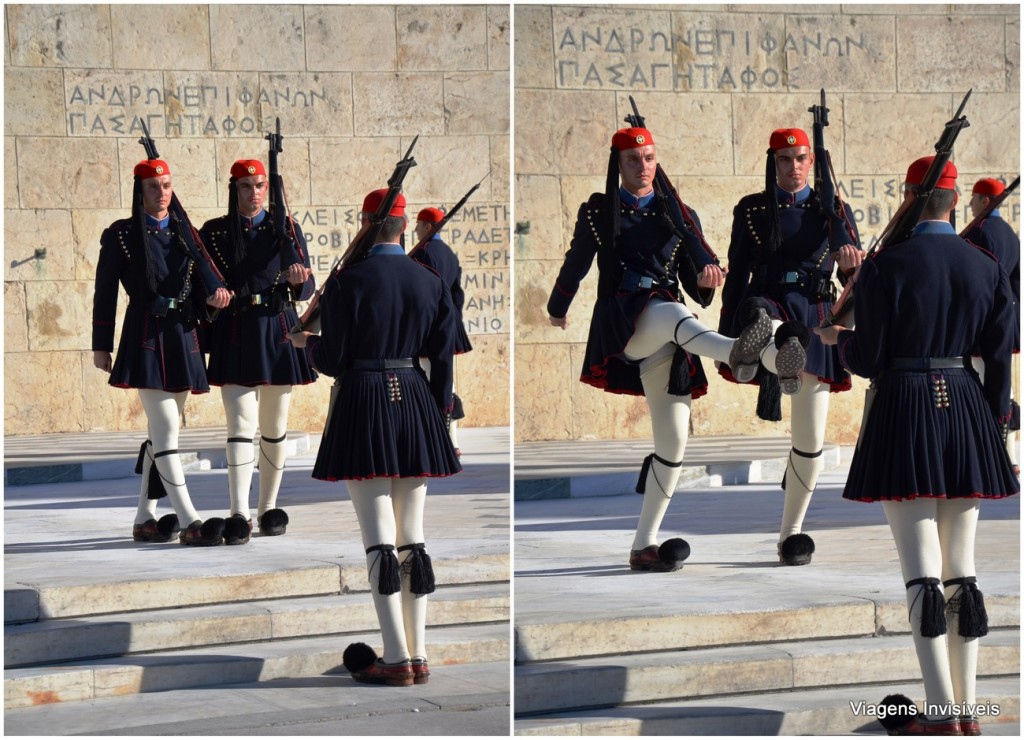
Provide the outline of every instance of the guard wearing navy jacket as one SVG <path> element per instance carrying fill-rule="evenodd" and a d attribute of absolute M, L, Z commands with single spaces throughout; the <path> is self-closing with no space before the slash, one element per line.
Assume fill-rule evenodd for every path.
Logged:
<path fill-rule="evenodd" d="M 435 271 L 449 288 L 453 303 L 458 313 L 457 335 L 454 347 L 455 354 L 463 354 L 473 349 L 462 319 L 462 314 L 465 297 L 461 284 L 462 272 L 458 257 L 454 250 L 441 239 L 440 233 L 436 233 L 422 248 L 415 249 L 409 254 L 412 258 Z M 429 207 L 421 210 L 418 215 L 415 230 L 417 240 L 422 240 L 430 231 L 433 225 L 443 221 L 444 214 L 439 208 Z M 457 437 L 457 421 L 466 417 L 461 400 L 455 392 L 453 383 L 453 409 L 449 430 L 457 454 L 461 454 Z M 429 360 L 424 370 L 430 375 Z"/>
<path fill-rule="evenodd" d="M 190 253 L 184 241 L 194 238 L 191 224 L 171 212 L 173 193 L 170 169 L 164 160 L 142 160 L 134 169 L 132 217 L 114 222 L 101 236 L 94 295 L 92 345 L 95 367 L 110 374 L 110 386 L 137 389 L 146 414 L 149 438 L 140 452 L 142 484 L 132 539 L 143 542 L 167 542 L 180 532 L 179 540 L 185 545 L 215 545 L 220 543 L 225 522 L 217 517 L 204 524 L 191 502 L 177 448 L 180 416 L 189 393 L 206 393 L 209 388 L 195 329 L 200 319 L 209 316 L 208 308 L 224 308 L 231 296 L 223 285 L 208 295 L 204 286 L 220 284 L 204 255 Z M 112 361 L 119 282 L 129 296 L 116 361 Z M 156 521 L 157 500 L 168 493 L 175 512 Z"/>
<path fill-rule="evenodd" d="M 227 424 L 226 452 L 231 513 L 226 521 L 225 545 L 248 543 L 252 527 L 249 496 L 254 464 L 253 438 L 259 426 L 259 496 L 257 518 L 262 535 L 278 535 L 286 532 L 287 513 L 275 505 L 285 465 L 288 410 L 292 386 L 313 383 L 317 377 L 304 356 L 285 340 L 286 334 L 299 323 L 294 301 L 309 299 L 315 288 L 304 238 L 288 219 L 288 234 L 276 234 L 274 223 L 263 206 L 269 189 L 265 168 L 259 160 L 238 160 L 230 169 L 228 215 L 208 221 L 201 230 L 202 238 L 235 295 L 229 308 L 220 314 L 210 329 L 208 377 L 211 384 L 220 386 Z M 303 264 L 292 263 L 282 247 L 291 243 Z"/>
<path fill-rule="evenodd" d="M 550 324 L 565 329 L 568 310 L 596 255 L 599 272 L 597 298 L 593 310 L 581 381 L 611 393 L 645 395 L 650 409 L 655 451 L 644 460 L 636 490 L 645 496 L 628 562 L 632 571 L 676 571 L 689 553 L 689 545 L 676 537 L 658 546 L 658 531 L 679 478 L 688 431 L 691 399 L 704 395 L 708 386 L 699 355 L 731 363 L 752 378 L 759 355 L 772 336 L 771 320 L 762 308 L 751 313 L 746 328 L 737 341 L 721 335 L 700 324 L 683 302 L 683 289 L 703 307 L 711 303 L 714 288 L 722 284 L 723 274 L 712 254 L 693 236 L 700 227 L 696 213 L 686 210 L 691 223 L 682 231 L 667 216 L 674 194 L 656 186 L 657 161 L 652 133 L 643 127 L 618 130 L 612 138 L 606 192 L 593 194 L 579 209 L 574 234 L 547 304 Z M 787 343 L 786 355 L 797 372 L 803 365 L 803 352 L 798 343 Z"/>
<path fill-rule="evenodd" d="M 924 680 L 928 705 L 975 706 L 977 638 L 987 633 L 984 603 L 976 582 L 974 543 L 981 498 L 1002 498 L 1020 492 L 1003 444 L 1000 427 L 1008 421 L 1015 305 L 1007 274 L 991 256 L 959 239 L 948 219 L 956 201 L 956 168 L 948 162 L 910 239 L 879 252 L 862 264 L 856 285 L 855 331 L 838 326 L 815 330 L 829 344 L 836 344 L 842 364 L 856 374 L 874 379 L 876 393 L 855 451 L 843 497 L 857 501 L 881 501 L 898 549 L 915 645 Z M 979 734 L 976 716 L 915 718 L 902 734 Z M 907 198 L 922 181 L 932 156 L 913 162 L 907 174 Z M 987 366 L 984 384 L 964 360 L 978 349 Z M 937 639 L 947 632 L 946 613 L 950 619 L 948 639 Z"/>
<path fill-rule="evenodd" d="M 819 208 L 818 195 L 807 182 L 814 165 L 814 155 L 806 132 L 795 129 L 776 129 L 771 135 L 767 153 L 765 191 L 743 197 L 734 209 L 727 275 L 723 289 L 719 331 L 733 337 L 742 327 L 741 304 L 754 296 L 765 302 L 775 322 L 796 321 L 805 327 L 807 362 L 802 374 L 794 374 L 778 362 L 776 347 L 768 346 L 762 355 L 757 416 L 772 421 L 781 420 L 780 391 L 791 394 L 791 451 L 784 480 L 785 496 L 778 545 L 778 558 L 786 565 L 809 564 L 815 547 L 812 539 L 802 531 L 803 521 L 820 473 L 830 393 L 851 390 L 851 382 L 834 349 L 823 346 L 817 338 L 809 335 L 809 328 L 818 326 L 829 313 L 834 297 L 833 272 L 837 264 L 841 281 L 853 271 L 863 258 L 859 246 L 843 245 L 836 260 L 829 248 L 829 223 Z M 736 369 L 718 368 L 723 377 L 733 381 Z M 849 223 L 853 223 L 852 213 L 844 203 Z"/>
<path fill-rule="evenodd" d="M 991 211 L 988 217 L 965 234 L 965 239 L 992 253 L 1008 274 L 1016 305 L 1020 307 L 1020 239 L 1013 229 L 1001 216 L 998 208 Z M 983 178 L 973 185 L 970 207 L 975 217 L 989 206 L 990 202 L 1002 194 L 1005 188 L 1001 181 L 991 178 Z M 1017 439 L 1019 427 L 1019 406 L 1013 401 L 1014 413 L 1007 439 L 1007 450 L 1015 470 L 1019 473 L 1017 450 Z M 1015 313 L 1014 353 L 1019 354 L 1020 326 L 1020 314 L 1018 309 Z M 971 359 L 983 380 L 985 371 L 984 363 L 976 356 Z"/>
<path fill-rule="evenodd" d="M 312 476 L 325 481 L 345 480 L 359 521 L 375 608 L 382 629 L 383 657 L 346 649 L 345 664 L 358 681 L 395 685 L 427 682 L 428 673 L 425 637 L 427 594 L 434 590 L 434 576 L 424 543 L 423 518 L 427 478 L 453 475 L 461 470 L 446 428 L 446 415 L 451 413 L 452 355 L 457 316 L 448 288 L 437 274 L 408 258 L 398 241 L 406 226 L 404 197 L 399 195 L 366 259 L 345 267 L 328 280 L 336 283 L 322 292 L 321 336 L 299 331 L 288 336 L 299 348 L 304 346 L 310 362 L 318 371 L 336 378 L 334 396 Z M 364 228 L 383 200 L 386 190 L 377 190 L 365 197 L 361 214 Z M 429 358 L 432 370 L 429 382 L 414 360 L 422 355 Z"/>

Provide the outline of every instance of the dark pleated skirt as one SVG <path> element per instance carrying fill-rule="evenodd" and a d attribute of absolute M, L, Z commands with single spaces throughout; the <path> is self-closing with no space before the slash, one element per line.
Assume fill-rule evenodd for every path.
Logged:
<path fill-rule="evenodd" d="M 297 351 L 286 337 L 288 330 L 300 322 L 293 307 L 278 313 L 269 313 L 262 309 L 257 308 L 237 314 L 222 312 L 210 327 L 208 343 L 209 359 L 207 375 L 210 383 L 214 385 L 236 384 L 244 386 L 273 385 L 302 385 L 314 382 L 318 376 L 308 363 L 304 353 Z"/>
<path fill-rule="evenodd" d="M 313 470 L 313 477 L 325 481 L 369 479 L 376 477 L 443 477 L 462 471 L 443 418 L 431 393 L 423 372 L 416 367 L 388 371 L 349 371 L 341 378 Z"/>
<path fill-rule="evenodd" d="M 128 307 L 120 341 L 108 383 L 119 388 L 154 389 L 172 392 L 190 391 L 194 393 L 204 393 L 210 390 L 196 332 L 182 323 L 178 312 L 171 312 L 165 317 L 158 317 L 146 311 Z"/>
<path fill-rule="evenodd" d="M 1000 498 L 1019 493 L 1019 485 L 1002 441 L 1001 433 L 974 374 L 964 368 L 927 373 L 899 371 L 886 372 L 877 382 L 877 392 L 853 459 L 843 497 L 859 501 L 907 500 L 919 497 L 954 498 Z M 944 378 L 949 407 L 939 407 L 945 403 L 937 378 Z"/>

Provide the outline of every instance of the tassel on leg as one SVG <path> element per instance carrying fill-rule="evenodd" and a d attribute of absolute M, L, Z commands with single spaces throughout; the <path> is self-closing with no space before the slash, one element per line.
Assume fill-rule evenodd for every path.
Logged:
<path fill-rule="evenodd" d="M 381 544 L 366 548 L 366 554 L 376 551 L 380 553 L 377 557 L 376 562 L 379 566 L 378 593 L 382 595 L 387 596 L 397 593 L 401 590 L 401 583 L 398 562 L 395 554 L 395 545 Z"/>
<path fill-rule="evenodd" d="M 907 589 L 919 584 L 923 586 L 917 597 L 922 600 L 920 633 L 922 637 L 933 638 L 945 635 L 947 631 L 944 596 L 939 588 L 940 580 L 937 578 L 917 578 L 906 583 Z"/>
<path fill-rule="evenodd" d="M 436 587 L 435 578 L 431 558 L 426 552 L 424 543 L 416 543 L 397 547 L 398 552 L 410 551 L 402 565 L 403 572 L 408 572 L 410 576 L 410 589 L 413 594 L 421 595 L 433 593 Z"/>
<path fill-rule="evenodd" d="M 944 580 L 943 585 L 947 587 L 955 585 L 960 586 L 949 600 L 946 611 L 951 615 L 958 615 L 958 633 L 961 637 L 972 638 L 988 635 L 988 618 L 984 603 L 983 596 L 976 584 L 976 577 L 971 576 Z"/>

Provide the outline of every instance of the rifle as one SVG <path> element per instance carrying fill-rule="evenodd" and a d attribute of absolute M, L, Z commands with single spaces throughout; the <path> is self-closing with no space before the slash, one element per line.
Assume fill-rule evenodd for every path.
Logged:
<path fill-rule="evenodd" d="M 1004 190 L 1000 195 L 990 199 L 989 204 L 976 216 L 972 220 L 959 235 L 962 239 L 974 228 L 980 225 L 982 221 L 988 218 L 1018 186 L 1020 181 L 1020 175 L 1008 186 Z"/>
<path fill-rule="evenodd" d="M 706 264 L 720 265 L 719 260 L 709 245 L 692 215 L 690 208 L 682 200 L 659 162 L 656 166 L 655 186 L 666 209 L 670 223 L 674 232 L 686 245 L 686 253 L 692 272 L 684 287 L 690 295 L 699 296 L 702 307 L 709 305 L 713 296 L 713 290 L 709 293 L 699 288 L 696 281 L 701 271 L 694 262 L 692 250 L 708 255 L 710 259 Z M 632 127 L 645 128 L 645 118 L 641 116 L 633 98 L 630 94 L 629 99 L 633 112 L 625 117 L 625 121 Z"/>
<path fill-rule="evenodd" d="M 901 243 L 910 237 L 943 171 L 951 156 L 953 146 L 961 130 L 970 125 L 966 117 L 962 114 L 973 89 L 965 95 L 954 117 L 946 122 L 935 147 L 936 154 L 921 183 L 911 197 L 904 200 L 867 254 L 866 259 L 871 257 L 874 253 Z M 842 322 L 843 318 L 852 310 L 854 302 L 853 290 L 856 281 L 854 276 L 847 283 L 842 293 L 821 325 L 827 327 Z"/>
<path fill-rule="evenodd" d="M 378 237 L 381 228 L 401 190 L 403 182 L 410 168 L 417 164 L 411 153 L 418 139 L 418 134 L 413 140 L 404 156 L 396 165 L 395 169 L 387 182 L 388 189 L 376 212 L 371 216 L 367 225 L 361 227 L 347 249 L 335 262 L 327 278 L 322 285 L 314 294 L 306 310 L 300 320 L 300 325 L 295 331 L 313 331 L 318 324 L 321 308 L 319 304 L 325 290 L 331 279 L 346 267 L 359 262 L 365 258 Z"/>
<path fill-rule="evenodd" d="M 277 154 L 283 152 L 280 120 L 277 116 L 276 121 L 276 132 L 268 133 L 265 137 L 269 143 L 269 167 L 270 203 L 269 210 L 279 242 L 281 268 L 286 269 L 293 264 L 304 264 L 298 249 L 298 242 L 294 232 L 294 225 L 288 218 L 287 202 L 284 191 L 283 181 L 279 173 Z"/>
<path fill-rule="evenodd" d="M 823 87 L 820 91 L 820 105 L 813 105 L 807 110 L 813 114 L 813 148 L 815 157 L 814 172 L 814 184 L 820 198 L 820 208 L 829 225 L 829 251 L 833 253 L 838 252 L 841 247 L 847 245 L 857 245 L 856 231 L 850 223 L 844 206 L 836 188 L 836 179 L 830 155 L 824 144 L 824 128 L 829 125 L 825 91 Z"/>
<path fill-rule="evenodd" d="M 178 237 L 189 255 L 198 266 L 200 278 L 208 295 L 212 296 L 217 289 L 226 287 L 223 277 L 217 268 L 202 242 L 199 234 L 190 221 L 172 188 L 172 196 L 170 206 L 171 222 Z M 153 140 L 144 121 L 140 120 L 144 135 L 138 141 L 143 145 L 148 159 L 156 159 L 160 158 Z"/>
<path fill-rule="evenodd" d="M 461 198 L 443 217 L 439 222 L 432 224 L 428 232 L 409 252 L 410 257 L 417 253 L 421 249 L 425 248 L 427 244 L 465 204 L 473 193 L 479 188 L 482 183 L 489 175 L 490 171 Z"/>

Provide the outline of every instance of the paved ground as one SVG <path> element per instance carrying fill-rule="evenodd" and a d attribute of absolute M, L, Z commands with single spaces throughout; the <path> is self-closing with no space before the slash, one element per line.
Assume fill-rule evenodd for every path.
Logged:
<path fill-rule="evenodd" d="M 10 594 L 28 585 L 53 587 L 91 581 L 124 582 L 143 570 L 151 578 L 180 579 L 184 585 L 198 574 L 229 574 L 307 566 L 312 562 L 364 561 L 356 523 L 344 485 L 314 481 L 310 476 L 316 445 L 289 458 L 279 500 L 293 520 L 284 537 L 254 537 L 247 546 L 200 548 L 133 543 L 129 538 L 140 479 L 130 473 L 141 439 L 139 434 L 93 434 L 5 439 L 6 475 L 35 462 L 58 463 L 47 473 L 77 481 L 5 486 L 5 592 Z M 7 735 L 118 734 L 141 735 L 508 735 L 510 731 L 510 667 L 505 663 L 479 663 L 435 668 L 427 685 L 400 689 L 357 685 L 346 675 L 332 675 L 211 688 L 170 691 L 5 711 L 4 730 Z M 508 556 L 510 535 L 509 430 L 499 428 L 460 430 L 464 473 L 430 482 L 425 525 L 434 557 L 466 557 L 469 551 L 485 558 Z M 224 469 L 188 472 L 187 480 L 195 506 L 202 516 L 225 516 L 227 499 Z M 224 437 L 224 430 L 194 430 L 182 435 L 181 450 L 203 450 L 215 457 Z"/>

